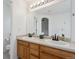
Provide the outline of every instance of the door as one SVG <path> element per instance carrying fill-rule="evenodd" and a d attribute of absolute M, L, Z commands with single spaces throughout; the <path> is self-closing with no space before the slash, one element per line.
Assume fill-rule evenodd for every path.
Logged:
<path fill-rule="evenodd" d="M 48 36 L 49 32 L 48 34 L 48 24 L 49 22 L 47 18 L 43 18 L 42 21 L 42 31 L 44 34 L 44 35 Z"/>

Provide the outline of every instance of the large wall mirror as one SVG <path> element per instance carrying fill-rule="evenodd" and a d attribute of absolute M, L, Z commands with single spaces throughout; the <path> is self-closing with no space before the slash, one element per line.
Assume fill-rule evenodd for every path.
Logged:
<path fill-rule="evenodd" d="M 61 36 L 63 34 L 66 36 L 64 37 L 72 38 L 72 22 L 73 20 L 71 19 L 74 19 L 74 15 L 73 17 L 71 10 L 72 12 L 71 5 L 71 1 L 73 0 L 68 0 L 61 2 L 58 4 L 53 5 L 46 8 L 43 8 L 35 12 L 34 12 L 33 16 L 34 14 L 34 25 L 35 23 L 34 27 L 31 28 L 34 28 L 34 32 L 37 33 L 35 34 L 39 36 L 41 34 L 39 33 L 44 33 L 44 35 L 49 36 L 55 35 L 56 34 Z"/>

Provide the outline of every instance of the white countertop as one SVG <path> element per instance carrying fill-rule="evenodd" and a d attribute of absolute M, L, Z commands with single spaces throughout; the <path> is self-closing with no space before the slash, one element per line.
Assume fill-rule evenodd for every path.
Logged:
<path fill-rule="evenodd" d="M 66 45 L 58 44 L 58 43 L 59 42 L 61 43 L 61 41 L 51 41 L 45 41 L 45 39 L 40 39 L 36 37 L 32 37 L 22 36 L 18 36 L 17 39 L 30 42 L 43 45 L 50 47 L 56 48 L 68 51 L 73 52 L 75 52 L 75 44 L 74 43 L 70 43 L 66 42 L 67 44 Z M 55 43 L 53 42 L 57 42 L 57 43 Z"/>

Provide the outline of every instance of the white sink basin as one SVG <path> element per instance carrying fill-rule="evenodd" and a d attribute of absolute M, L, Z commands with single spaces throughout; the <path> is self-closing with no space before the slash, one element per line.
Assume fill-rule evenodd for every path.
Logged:
<path fill-rule="evenodd" d="M 59 45 L 69 45 L 69 43 L 68 42 L 60 41 L 55 41 L 50 39 L 46 39 L 43 41 L 47 42 Z"/>

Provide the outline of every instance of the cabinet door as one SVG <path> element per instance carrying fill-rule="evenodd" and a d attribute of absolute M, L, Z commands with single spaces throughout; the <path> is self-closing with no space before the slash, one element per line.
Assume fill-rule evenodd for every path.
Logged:
<path fill-rule="evenodd" d="M 18 47 L 18 55 L 19 59 L 29 59 L 29 55 L 28 57 L 29 53 L 29 48 L 26 48 L 26 46 L 19 44 Z"/>
<path fill-rule="evenodd" d="M 32 55 L 31 56 L 30 54 L 30 59 L 38 59 L 40 58 Z"/>
<path fill-rule="evenodd" d="M 41 52 L 40 55 L 40 59 L 63 59 L 61 58 L 56 56 L 46 53 Z"/>
<path fill-rule="evenodd" d="M 24 46 L 23 46 L 19 44 L 19 57 L 22 58 L 24 53 Z"/>

